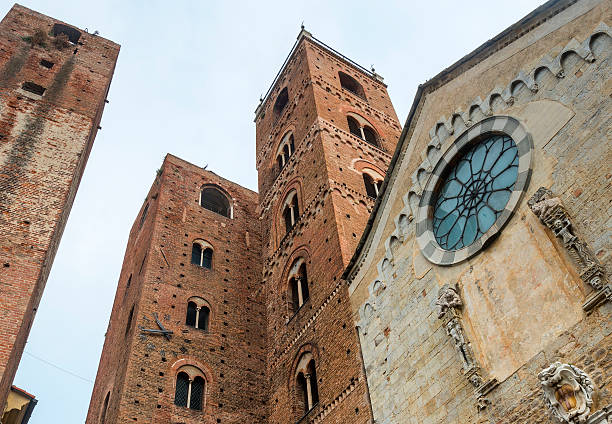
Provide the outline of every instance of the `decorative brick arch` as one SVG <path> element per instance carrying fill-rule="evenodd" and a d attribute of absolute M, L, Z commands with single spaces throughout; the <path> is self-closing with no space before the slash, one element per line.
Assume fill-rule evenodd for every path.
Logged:
<path fill-rule="evenodd" d="M 368 169 L 371 169 L 383 179 L 385 176 L 385 172 L 381 168 L 374 164 L 370 162 L 363 159 L 354 159 L 352 162 L 352 168 L 361 174 L 366 173 Z M 373 176 L 375 175 L 370 175 Z"/>
<path fill-rule="evenodd" d="M 184 366 L 190 365 L 199 369 L 204 375 L 206 383 L 206 387 L 205 394 L 209 391 L 208 389 L 209 385 L 213 382 L 213 374 L 210 368 L 192 356 L 188 355 L 175 361 L 170 367 L 171 378 L 167 379 L 171 381 L 172 391 L 173 394 L 175 388 L 176 382 L 176 375 L 179 369 Z"/>
<path fill-rule="evenodd" d="M 320 358 L 318 348 L 316 344 L 308 342 L 304 344 L 298 350 L 295 356 L 291 365 L 288 381 L 287 382 L 289 393 L 292 393 L 295 377 L 296 377 L 297 367 L 303 355 L 307 353 L 311 353 L 313 358 L 315 362 L 316 367 L 320 366 Z"/>

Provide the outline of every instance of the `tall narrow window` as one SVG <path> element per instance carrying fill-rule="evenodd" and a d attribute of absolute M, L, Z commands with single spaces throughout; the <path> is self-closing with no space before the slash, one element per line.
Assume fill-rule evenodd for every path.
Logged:
<path fill-rule="evenodd" d="M 210 312 L 209 308 L 206 301 L 202 298 L 194 297 L 188 302 L 186 318 L 186 325 L 199 329 L 206 331 L 208 331 Z"/>
<path fill-rule="evenodd" d="M 149 204 L 147 203 L 144 208 L 142 213 L 139 225 L 139 228 L 143 228 L 142 227 L 146 219 L 148 212 Z"/>
<path fill-rule="evenodd" d="M 204 406 L 204 399 L 206 382 L 202 373 L 198 368 L 190 365 L 187 365 L 180 368 L 176 378 L 175 397 L 174 401 L 175 405 L 194 410 L 202 410 Z"/>
<path fill-rule="evenodd" d="M 377 198 L 379 193 L 382 186 L 382 178 L 378 178 L 376 179 L 367 173 L 363 173 L 363 177 L 367 195 L 372 198 Z"/>
<path fill-rule="evenodd" d="M 338 72 L 341 85 L 342 88 L 349 91 L 365 100 L 366 98 L 364 90 L 362 86 L 356 79 L 349 75 L 345 73 L 340 71 Z"/>
<path fill-rule="evenodd" d="M 213 251 L 209 244 L 202 241 L 195 241 L 192 246 L 192 250 L 191 263 L 204 268 L 211 269 L 212 264 Z"/>
<path fill-rule="evenodd" d="M 205 186 L 200 193 L 200 205 L 206 209 L 226 217 L 231 218 L 231 214 L 232 210 L 230 202 L 224 193 L 215 187 L 209 186 Z"/>
<path fill-rule="evenodd" d="M 299 216 L 299 208 L 297 196 L 297 191 L 292 191 L 286 198 L 284 207 L 283 212 L 283 221 L 284 219 L 286 233 L 290 232 L 290 231 L 296 223 Z"/>
<path fill-rule="evenodd" d="M 134 309 L 134 305 L 133 305 L 130 311 L 127 322 L 125 332 L 125 336 L 126 338 L 130 330 L 132 324 Z"/>
<path fill-rule="evenodd" d="M 278 117 L 283 111 L 288 102 L 288 92 L 287 87 L 286 87 L 281 90 L 281 91 L 277 97 L 273 109 L 276 116 Z"/>
<path fill-rule="evenodd" d="M 287 163 L 288 163 L 291 156 L 295 150 L 294 137 L 291 131 L 288 131 L 283 137 L 279 146 L 277 153 L 277 158 L 278 172 L 279 174 Z"/>
<path fill-rule="evenodd" d="M 308 279 L 306 269 L 306 264 L 304 258 L 299 258 L 294 261 L 289 273 L 289 296 L 290 302 L 289 307 L 291 312 L 295 314 L 309 298 Z"/>
<path fill-rule="evenodd" d="M 303 414 L 301 415 L 306 415 L 319 401 L 318 389 L 315 362 L 310 352 L 308 352 L 303 354 L 298 364 L 296 372 L 296 378 L 295 382 L 296 386 L 296 403 L 297 401 L 296 409 L 301 410 Z"/>
<path fill-rule="evenodd" d="M 100 421 L 101 424 L 104 424 L 106 420 L 106 415 L 108 407 L 109 402 L 110 392 L 108 392 L 106 396 L 103 404 L 101 416 Z"/>

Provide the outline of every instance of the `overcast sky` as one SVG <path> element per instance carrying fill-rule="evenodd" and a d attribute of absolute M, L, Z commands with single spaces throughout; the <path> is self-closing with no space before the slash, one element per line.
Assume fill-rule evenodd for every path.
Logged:
<path fill-rule="evenodd" d="M 385 79 L 399 119 L 404 123 L 418 85 L 441 71 L 530 12 L 543 1 L 533 0 L 447 0 L 377 2 L 373 1 L 231 1 L 23 0 L 22 5 L 111 39 L 122 46 L 101 125 L 62 240 L 14 383 L 39 398 L 30 424 L 84 423 L 130 228 L 167 151 L 254 190 L 256 189 L 254 112 L 261 94 L 265 93 L 294 42 L 302 20 L 311 34 L 368 69 L 372 64 Z M 0 3 L 0 13 L 4 16 L 11 6 L 9 2 Z"/>

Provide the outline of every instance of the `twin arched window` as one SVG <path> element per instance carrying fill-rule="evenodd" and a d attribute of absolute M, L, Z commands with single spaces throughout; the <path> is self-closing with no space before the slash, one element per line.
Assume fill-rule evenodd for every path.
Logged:
<path fill-rule="evenodd" d="M 349 128 L 350 133 L 359 138 L 376 147 L 379 147 L 378 137 L 376 133 L 370 124 L 363 118 L 358 115 L 354 114 L 347 115 L 347 120 Z"/>
<path fill-rule="evenodd" d="M 289 309 L 292 314 L 295 314 L 309 298 L 308 279 L 306 269 L 306 263 L 304 258 L 297 258 L 291 266 L 288 276 L 288 291 Z"/>
<path fill-rule="evenodd" d="M 338 73 L 340 82 L 342 88 L 348 91 L 365 100 L 366 98 L 364 90 L 362 86 L 356 79 L 349 75 L 343 72 L 339 71 Z"/>
<path fill-rule="evenodd" d="M 277 157 L 278 173 L 280 173 L 284 167 L 288 162 L 290 157 L 295 151 L 294 137 L 292 132 L 288 132 L 283 138 L 280 144 L 279 148 L 277 152 Z"/>
<path fill-rule="evenodd" d="M 206 301 L 198 297 L 191 297 L 188 302 L 186 317 L 186 325 L 205 331 L 208 331 L 209 325 L 210 313 L 210 309 Z"/>
<path fill-rule="evenodd" d="M 295 380 L 296 388 L 296 409 L 303 412 L 304 416 L 319 402 L 318 389 L 315 361 L 314 360 L 311 352 L 306 352 L 301 357 L 298 363 Z"/>
<path fill-rule="evenodd" d="M 175 405 L 194 410 L 202 410 L 204 405 L 205 384 L 206 386 L 204 375 L 200 369 L 190 365 L 187 365 L 180 368 L 176 380 L 175 399 L 174 401 Z"/>
<path fill-rule="evenodd" d="M 383 179 L 380 177 L 376 178 L 369 174 L 364 172 L 363 175 L 364 183 L 366 190 L 367 195 L 372 198 L 377 198 L 379 193 L 382 186 Z"/>
<path fill-rule="evenodd" d="M 287 196 L 283 205 L 283 218 L 285 226 L 286 233 L 289 233 L 296 223 L 300 213 L 299 208 L 297 192 L 296 190 L 292 190 Z"/>
<path fill-rule="evenodd" d="M 216 187 L 212 186 L 204 186 L 200 193 L 200 205 L 206 209 L 228 218 L 232 218 L 232 206 L 226 194 Z"/>
<path fill-rule="evenodd" d="M 204 268 L 211 269 L 212 265 L 213 250 L 211 245 L 201 240 L 196 240 L 192 246 L 192 250 L 191 263 Z"/>

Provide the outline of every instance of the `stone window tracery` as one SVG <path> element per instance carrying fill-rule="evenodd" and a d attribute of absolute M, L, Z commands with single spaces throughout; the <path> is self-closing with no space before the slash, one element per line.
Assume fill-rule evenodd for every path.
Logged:
<path fill-rule="evenodd" d="M 204 375 L 201 370 L 191 365 L 185 365 L 179 369 L 176 378 L 175 395 L 174 404 L 179 406 L 194 410 L 202 410 L 204 406 L 204 399 L 206 383 Z"/>
<path fill-rule="evenodd" d="M 202 240 L 195 240 L 192 246 L 192 250 L 191 263 L 204 268 L 211 269 L 212 267 L 213 250 L 212 246 L 208 243 Z"/>
<path fill-rule="evenodd" d="M 509 220 L 528 186 L 531 174 L 531 160 L 533 145 L 531 137 L 516 119 L 503 116 L 494 116 L 481 121 L 461 134 L 438 159 L 431 173 L 423 182 L 424 186 L 417 210 L 416 234 L 418 244 L 423 254 L 430 262 L 441 265 L 451 265 L 462 261 L 476 254 L 492 240 Z"/>
<path fill-rule="evenodd" d="M 378 148 L 379 146 L 378 136 L 376 132 L 373 128 L 371 124 L 364 118 L 358 115 L 350 112 L 347 116 L 347 121 L 349 128 L 349 132 L 355 136 Z"/>
<path fill-rule="evenodd" d="M 197 297 L 191 297 L 188 302 L 187 308 L 186 319 L 186 325 L 205 331 L 208 331 L 209 326 L 210 314 L 210 308 L 208 304 L 204 299 Z"/>

